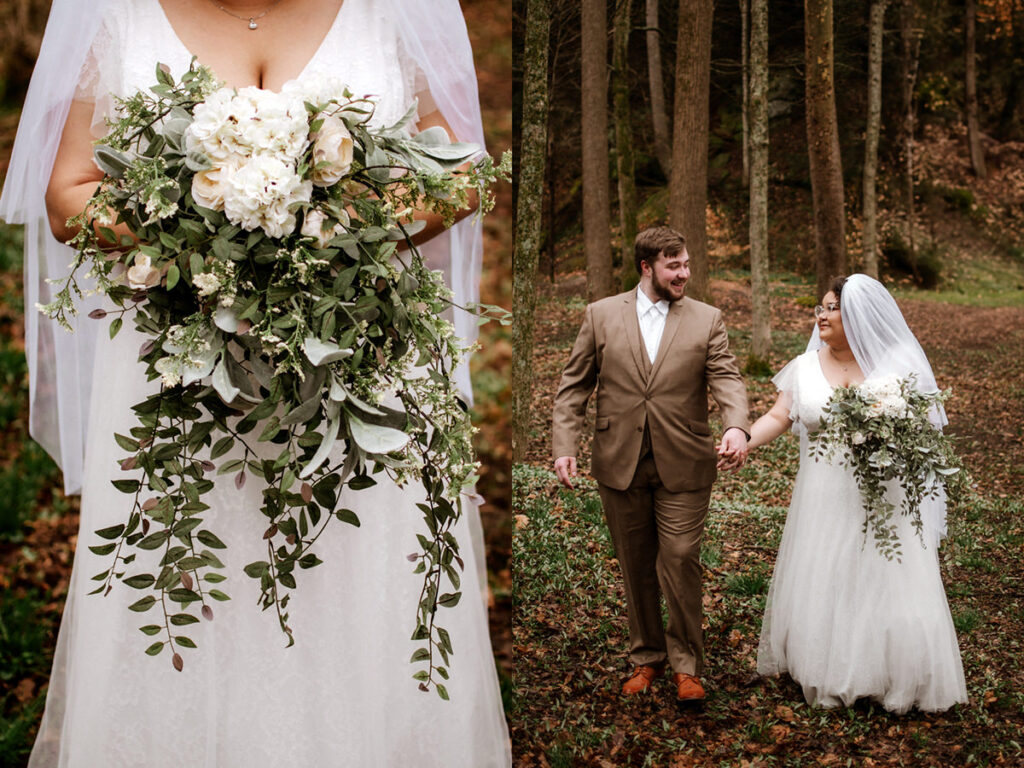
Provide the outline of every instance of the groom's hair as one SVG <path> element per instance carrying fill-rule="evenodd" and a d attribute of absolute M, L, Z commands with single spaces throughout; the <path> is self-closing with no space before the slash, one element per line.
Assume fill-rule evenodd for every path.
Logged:
<path fill-rule="evenodd" d="M 645 229 L 638 233 L 634 242 L 634 253 L 635 267 L 638 274 L 642 274 L 641 263 L 645 261 L 652 266 L 657 259 L 659 254 L 663 253 L 666 257 L 674 257 L 683 251 L 685 247 L 685 238 L 677 231 L 668 227 L 659 226 Z"/>

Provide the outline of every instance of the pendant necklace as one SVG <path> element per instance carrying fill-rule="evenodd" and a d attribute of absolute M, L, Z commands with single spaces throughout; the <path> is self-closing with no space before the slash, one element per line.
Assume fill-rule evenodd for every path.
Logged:
<path fill-rule="evenodd" d="M 257 15 L 253 16 L 239 16 L 214 0 L 209 1 L 221 11 L 237 19 L 248 22 L 248 28 L 251 30 L 258 30 L 258 25 L 257 21 L 267 15 L 282 0 L 274 0 L 264 11 Z"/>
<path fill-rule="evenodd" d="M 848 370 L 850 363 L 848 362 L 844 364 L 837 356 L 835 352 L 831 346 L 828 347 L 830 353 L 832 357 L 835 361 L 840 367 L 845 374 Z"/>

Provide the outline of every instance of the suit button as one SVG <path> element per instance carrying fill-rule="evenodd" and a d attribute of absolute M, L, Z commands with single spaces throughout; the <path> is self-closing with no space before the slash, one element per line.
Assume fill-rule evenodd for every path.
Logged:
<path fill-rule="evenodd" d="M 636 431 L 641 432 L 643 431 L 643 427 L 642 426 L 638 426 L 636 429 Z"/>

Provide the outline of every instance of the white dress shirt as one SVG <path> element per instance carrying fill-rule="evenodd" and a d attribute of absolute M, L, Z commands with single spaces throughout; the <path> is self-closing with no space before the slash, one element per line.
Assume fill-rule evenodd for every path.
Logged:
<path fill-rule="evenodd" d="M 647 351 L 650 362 L 654 363 L 660 343 L 669 309 L 669 303 L 663 299 L 653 303 L 638 285 L 636 306 L 641 335 Z"/>

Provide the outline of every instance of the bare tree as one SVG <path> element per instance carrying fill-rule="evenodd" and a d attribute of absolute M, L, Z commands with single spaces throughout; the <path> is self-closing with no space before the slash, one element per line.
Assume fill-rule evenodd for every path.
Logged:
<path fill-rule="evenodd" d="M 670 174 L 671 149 L 665 100 L 661 48 L 661 35 L 658 0 L 646 0 L 646 45 L 649 83 L 655 155 L 662 170 L 667 178 Z"/>
<path fill-rule="evenodd" d="M 870 10 L 869 23 L 869 50 L 867 120 L 865 142 L 865 154 L 863 174 L 863 230 L 862 237 L 865 273 L 877 279 L 879 274 L 877 235 L 877 174 L 881 108 L 884 17 L 889 0 L 873 0 Z"/>
<path fill-rule="evenodd" d="M 711 43 L 713 0 L 679 0 L 673 135 L 669 208 L 669 224 L 684 235 L 691 260 L 691 273 L 688 294 L 702 300 L 709 298 L 710 290 L 706 225 Z"/>
<path fill-rule="evenodd" d="M 750 59 L 750 106 L 751 133 L 750 140 L 750 236 L 752 307 L 752 334 L 751 363 L 762 362 L 767 363 L 771 346 L 770 292 L 768 278 L 769 264 L 768 241 L 768 154 L 769 150 L 768 131 L 768 0 L 751 0 Z"/>
<path fill-rule="evenodd" d="M 610 229 L 607 117 L 607 20 L 605 0 L 581 0 L 581 103 L 583 210 L 584 247 L 586 255 L 588 299 L 594 301 L 612 294 L 612 267 Z"/>
<path fill-rule="evenodd" d="M 835 101 L 832 0 L 805 0 L 805 78 L 808 146 L 816 241 L 816 267 L 818 295 L 824 294 L 832 277 L 847 272 L 847 256 L 845 240 L 845 214 L 842 172 Z"/>
<path fill-rule="evenodd" d="M 750 129 L 749 125 L 750 117 L 750 59 L 751 53 L 750 28 L 750 0 L 739 0 L 741 23 L 741 107 L 742 129 L 742 183 L 746 188 L 750 183 Z"/>
<path fill-rule="evenodd" d="M 512 377 L 513 401 L 513 461 L 523 461 L 528 442 L 533 374 L 532 361 L 534 335 L 535 287 L 541 236 L 542 204 L 544 189 L 544 169 L 547 146 L 548 92 L 548 44 L 550 24 L 550 0 L 528 0 L 523 57 L 523 91 L 521 125 L 521 142 L 515 231 L 513 301 L 514 318 L 513 339 L 514 351 Z"/>
<path fill-rule="evenodd" d="M 976 0 L 966 0 L 965 17 L 965 97 L 968 141 L 972 168 L 976 176 L 981 179 L 986 178 L 984 151 L 981 142 L 978 114 L 977 84 L 976 37 Z"/>
<path fill-rule="evenodd" d="M 914 167 L 914 139 L 915 127 L 914 94 L 919 59 L 920 37 L 915 27 L 915 9 L 914 0 L 903 0 L 900 11 L 901 69 L 901 87 L 903 118 L 902 132 L 904 163 L 904 189 L 907 223 L 907 241 L 910 253 L 911 268 L 916 279 L 921 279 L 916 264 L 916 248 L 915 225 L 916 217 Z"/>
<path fill-rule="evenodd" d="M 616 148 L 617 180 L 620 226 L 620 257 L 617 262 L 627 266 L 632 263 L 632 251 L 637 229 L 637 201 L 630 103 L 629 61 L 628 57 L 631 26 L 632 0 L 617 0 L 614 20 L 613 39 L 612 93 Z"/>

